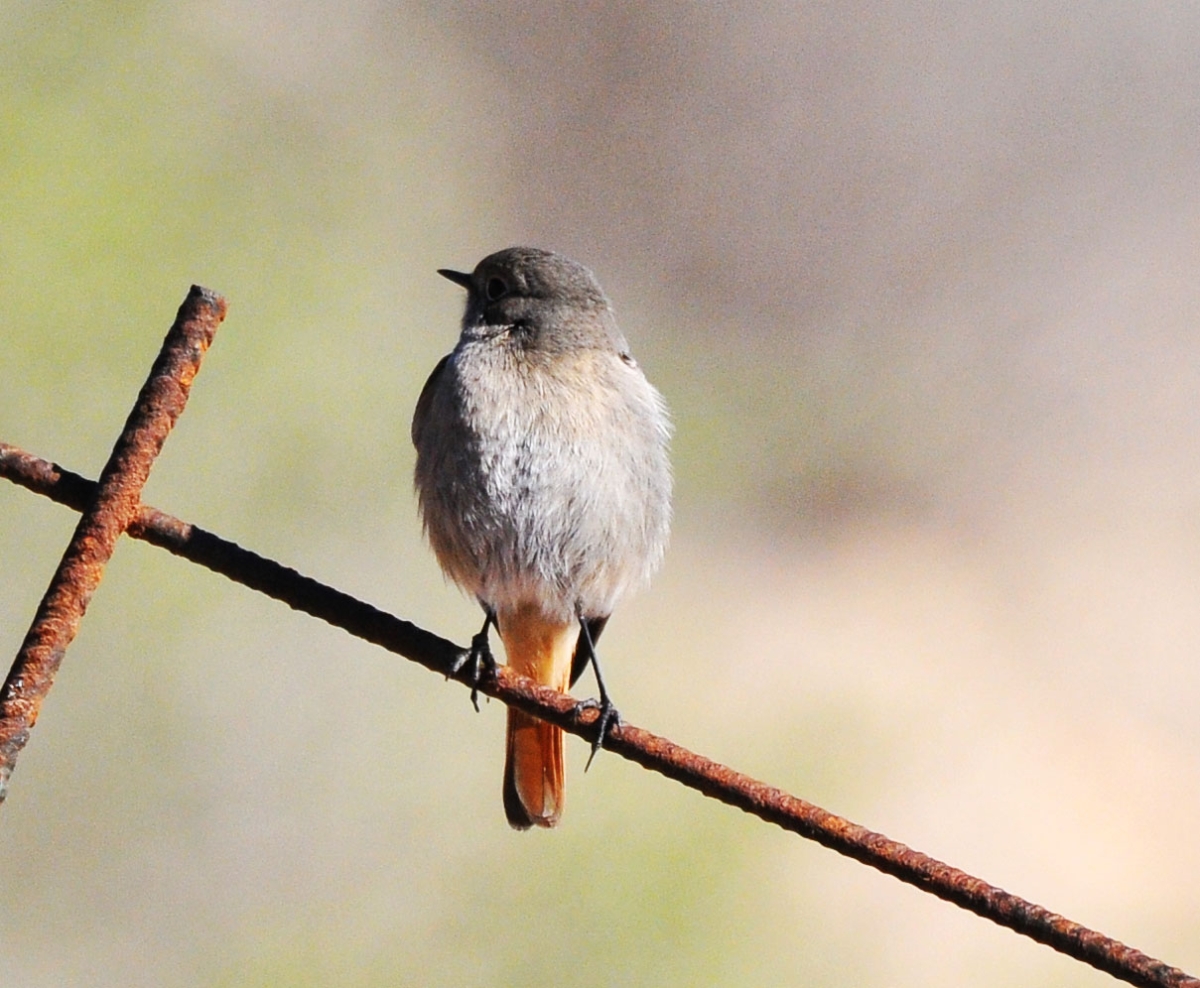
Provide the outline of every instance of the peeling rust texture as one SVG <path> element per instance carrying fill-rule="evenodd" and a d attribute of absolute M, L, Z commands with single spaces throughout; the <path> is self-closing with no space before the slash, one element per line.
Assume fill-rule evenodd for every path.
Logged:
<path fill-rule="evenodd" d="M 66 650 L 73 638 L 119 537 L 138 514 L 140 493 L 154 460 L 185 406 L 190 386 L 227 310 L 224 298 L 194 285 L 181 307 L 105 467 L 46 592 L 0 692 L 0 803 L 5 797 L 15 761 L 28 738 Z"/>
<path fill-rule="evenodd" d="M 913 849 L 688 750 L 646 730 L 625 724 L 611 730 L 604 748 L 696 790 L 877 869 L 1129 983 L 1154 988 L 1200 988 L 1199 979 Z M 455 644 L 225 540 L 147 506 L 141 506 L 127 533 L 159 546 L 447 676 L 464 650 Z M 504 667 L 478 685 L 480 691 L 592 740 L 596 732 L 597 710 L 579 708 L 571 697 L 540 686 Z M 21 450 L 0 443 L 0 476 L 82 511 L 97 485 Z M 454 678 L 470 683 L 465 668 Z"/>

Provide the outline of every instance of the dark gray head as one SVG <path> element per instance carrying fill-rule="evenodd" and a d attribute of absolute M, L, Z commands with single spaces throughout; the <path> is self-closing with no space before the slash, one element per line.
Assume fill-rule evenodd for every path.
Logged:
<path fill-rule="evenodd" d="M 550 251 L 527 247 L 512 247 L 485 257 L 470 274 L 440 268 L 438 273 L 468 290 L 463 325 L 464 337 L 472 339 L 504 339 L 512 345 L 530 350 L 551 351 L 597 348 L 625 351 L 626 344 L 617 327 L 609 302 L 590 270 L 576 262 Z"/>

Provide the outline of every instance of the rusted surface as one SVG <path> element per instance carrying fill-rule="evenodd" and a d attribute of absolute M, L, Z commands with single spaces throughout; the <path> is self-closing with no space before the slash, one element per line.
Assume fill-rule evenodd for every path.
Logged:
<path fill-rule="evenodd" d="M 47 590 L 0 693 L 0 802 L 4 799 L 15 760 L 26 743 L 64 655 L 75 634 L 120 535 L 138 514 L 139 496 L 155 457 L 184 407 L 192 381 L 226 311 L 224 298 L 194 286 L 182 306 L 132 410 Z"/>
<path fill-rule="evenodd" d="M 625 726 L 607 742 L 605 747 L 701 792 L 821 844 L 1028 937 L 1129 983 L 1147 986 L 1200 987 L 1200 980 L 1126 945 L 1010 893 L 936 859 L 775 788 L 766 785 L 640 729 Z"/>
<path fill-rule="evenodd" d="M 630 724 L 611 730 L 605 748 L 707 795 L 837 851 L 1132 984 L 1158 988 L 1200 988 L 1199 979 L 917 851 Z M 128 534 L 160 546 L 445 675 L 465 649 L 354 598 L 152 508 L 142 506 Z M 578 714 L 574 700 L 500 667 L 495 678 L 479 684 L 479 691 L 545 719 L 589 740 L 595 737 L 597 711 L 588 709 Z M 0 445 L 0 475 L 79 510 L 96 486 L 91 482 L 12 447 Z M 469 683 L 466 669 L 456 678 Z"/>
<path fill-rule="evenodd" d="M 249 550 L 152 507 L 140 506 L 126 534 L 157 546 L 345 630 L 351 634 L 447 675 L 463 650 L 451 642 Z M 0 476 L 76 510 L 82 510 L 96 490 L 96 483 L 11 445 L 0 443 Z M 458 678 L 467 681 L 465 672 Z"/>

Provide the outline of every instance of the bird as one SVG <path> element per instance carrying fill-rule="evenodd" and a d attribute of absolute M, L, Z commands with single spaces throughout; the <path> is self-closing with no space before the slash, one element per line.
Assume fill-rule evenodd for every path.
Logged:
<path fill-rule="evenodd" d="M 438 273 L 467 291 L 458 344 L 434 368 L 418 398 L 410 432 L 417 452 L 414 483 L 423 530 L 445 575 L 481 603 L 485 622 L 462 659 L 474 663 L 476 683 L 483 667 L 494 666 L 487 633 L 495 626 L 511 669 L 565 694 L 591 663 L 598 683 L 600 719 L 593 755 L 618 717 L 601 676 L 594 647 L 619 600 L 647 583 L 664 558 L 671 521 L 672 473 L 669 455 L 672 423 L 663 397 L 646 379 L 619 328 L 610 302 L 589 268 L 551 250 L 513 246 L 484 257 L 470 273 L 440 268 Z M 564 806 L 564 755 L 562 730 L 513 707 L 508 708 L 502 802 L 509 824 L 517 830 L 557 825 Z"/>

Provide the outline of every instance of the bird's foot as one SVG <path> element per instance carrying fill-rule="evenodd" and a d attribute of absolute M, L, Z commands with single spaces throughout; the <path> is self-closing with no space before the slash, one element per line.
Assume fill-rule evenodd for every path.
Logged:
<path fill-rule="evenodd" d="M 495 678 L 497 665 L 489 645 L 488 626 L 486 625 L 481 631 L 473 636 L 470 648 L 461 652 L 451 668 L 448 678 L 457 677 L 463 669 L 469 667 L 469 681 L 472 687 L 470 699 L 476 711 L 480 709 L 478 701 L 479 686 L 487 680 Z"/>
<path fill-rule="evenodd" d="M 587 710 L 596 710 L 600 712 L 596 722 L 597 735 L 591 744 L 591 751 L 584 772 L 589 768 L 597 753 L 603 746 L 611 728 L 621 726 L 622 722 L 618 711 L 609 698 L 605 695 L 598 699 L 593 698 L 577 702 L 575 709 L 575 715 L 577 719 L 581 713 Z"/>

